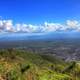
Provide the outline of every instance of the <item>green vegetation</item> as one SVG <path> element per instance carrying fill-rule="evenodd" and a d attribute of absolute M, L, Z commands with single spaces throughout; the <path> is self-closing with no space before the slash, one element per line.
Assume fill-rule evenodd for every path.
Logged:
<path fill-rule="evenodd" d="M 49 55 L 43 55 L 35 53 L 29 52 L 25 50 L 12 49 L 8 49 L 4 50 L 5 49 L 1 50 L 0 51 L 0 80 L 80 80 L 80 62 L 78 61 L 69 62 L 69 63 L 63 61 L 58 58 L 53 57 Z"/>

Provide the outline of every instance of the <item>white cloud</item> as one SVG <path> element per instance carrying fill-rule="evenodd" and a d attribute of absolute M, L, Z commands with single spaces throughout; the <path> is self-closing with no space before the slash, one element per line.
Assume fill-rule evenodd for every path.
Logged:
<path fill-rule="evenodd" d="M 12 31 L 13 29 L 13 27 L 12 20 L 5 20 L 7 21 L 3 21 L 3 26 L 4 26 L 6 31 Z"/>
<path fill-rule="evenodd" d="M 45 22 L 44 24 L 44 28 L 45 32 L 49 32 L 60 31 L 66 31 L 67 30 L 67 26 L 63 24 L 63 25 L 59 23 L 49 23 Z"/>
<path fill-rule="evenodd" d="M 18 30 L 18 32 L 21 31 L 21 24 L 17 24 L 16 23 L 15 28 L 16 33 Z"/>
<path fill-rule="evenodd" d="M 0 22 L 0 30 L 3 30 L 4 29 L 3 25 L 3 21 L 1 19 Z"/>
<path fill-rule="evenodd" d="M 12 20 L 0 20 L 0 31 L 7 31 L 10 32 L 8 31 L 12 32 L 13 30 L 13 25 Z"/>
<path fill-rule="evenodd" d="M 15 31 L 18 32 L 27 32 L 28 33 L 35 32 L 39 29 L 36 29 L 40 26 L 37 26 L 29 24 L 28 25 L 26 24 L 16 24 L 15 27 Z"/>
<path fill-rule="evenodd" d="M 57 23 L 49 23 L 45 22 L 43 27 L 43 31 L 46 32 L 50 32 L 60 30 L 63 26 L 61 24 Z"/>
<path fill-rule="evenodd" d="M 66 22 L 68 27 L 74 29 L 75 29 L 79 26 L 77 26 L 79 22 L 75 20 L 67 20 L 67 22 Z"/>
<path fill-rule="evenodd" d="M 55 23 L 51 23 L 45 22 L 42 26 L 41 24 L 37 25 L 28 24 L 24 24 L 18 23 L 20 24 L 16 23 L 17 24 L 13 25 L 13 21 L 11 20 L 0 20 L 0 32 L 20 32 L 33 33 L 40 33 L 44 32 L 42 33 L 49 32 L 62 31 L 68 31 L 70 29 L 71 30 L 80 31 L 80 25 L 79 21 L 73 20 L 68 20 L 67 19 L 66 24 Z"/>

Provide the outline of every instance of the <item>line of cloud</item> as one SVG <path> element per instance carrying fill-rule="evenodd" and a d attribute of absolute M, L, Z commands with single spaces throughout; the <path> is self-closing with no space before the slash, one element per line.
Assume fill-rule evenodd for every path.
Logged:
<path fill-rule="evenodd" d="M 11 20 L 0 20 L 0 32 L 20 32 L 33 33 L 42 33 L 49 32 L 62 31 L 80 31 L 80 25 L 79 21 L 75 20 L 67 20 L 65 24 L 55 23 L 51 23 L 45 22 L 42 26 L 41 24 L 37 25 L 27 24 L 19 24 L 21 23 L 13 25 L 13 21 Z"/>

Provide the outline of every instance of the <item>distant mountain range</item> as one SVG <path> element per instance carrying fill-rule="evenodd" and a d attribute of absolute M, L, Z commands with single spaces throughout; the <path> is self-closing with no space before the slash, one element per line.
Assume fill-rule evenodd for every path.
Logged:
<path fill-rule="evenodd" d="M 75 39 L 80 39 L 80 32 L 53 32 L 49 33 L 6 33 L 0 34 L 0 41 L 9 41 L 13 40 L 11 41 L 18 40 L 25 40 L 27 41 L 30 40 L 28 41 L 33 40 L 48 40 L 61 39 L 72 39 L 70 38 Z"/>
<path fill-rule="evenodd" d="M 58 41 L 59 42 L 60 41 L 64 41 L 62 42 L 68 41 L 68 43 L 74 41 L 75 42 L 79 42 L 80 40 L 80 33 L 78 32 L 53 32 L 51 33 L 6 33 L 0 34 L 0 48 L 9 47 L 20 47 L 27 46 L 33 43 L 35 42 L 33 41 L 37 41 L 35 43 L 43 42 L 43 43 L 47 41 L 55 42 Z"/>

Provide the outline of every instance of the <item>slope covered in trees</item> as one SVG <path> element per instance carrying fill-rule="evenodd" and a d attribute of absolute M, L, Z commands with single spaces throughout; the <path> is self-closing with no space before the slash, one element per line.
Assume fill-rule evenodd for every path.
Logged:
<path fill-rule="evenodd" d="M 0 51 L 0 80 L 80 80 L 80 62 L 78 61 L 69 62 L 65 62 L 61 60 L 58 58 L 53 57 L 49 55 L 44 55 L 35 53 L 29 52 L 25 50 L 13 49 L 3 49 L 1 50 Z"/>

